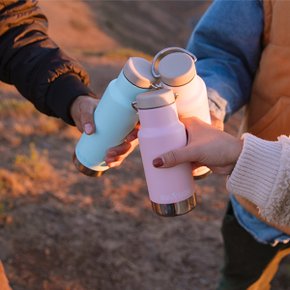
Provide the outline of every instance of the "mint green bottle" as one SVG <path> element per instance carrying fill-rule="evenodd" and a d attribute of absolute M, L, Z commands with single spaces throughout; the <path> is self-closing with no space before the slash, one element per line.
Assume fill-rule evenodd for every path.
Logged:
<path fill-rule="evenodd" d="M 92 176 L 100 176 L 109 168 L 105 163 L 104 158 L 108 149 L 122 143 L 129 132 L 133 130 L 138 121 L 138 116 L 136 111 L 132 106 L 132 102 L 134 102 L 138 94 L 146 92 L 151 89 L 155 79 L 151 72 L 151 63 L 143 58 L 137 57 L 130 57 L 124 66 L 118 77 L 110 82 L 103 95 L 94 113 L 94 120 L 96 128 L 96 133 L 89 135 L 83 133 L 75 148 L 75 153 L 73 159 L 74 163 L 78 170 L 87 175 Z"/>

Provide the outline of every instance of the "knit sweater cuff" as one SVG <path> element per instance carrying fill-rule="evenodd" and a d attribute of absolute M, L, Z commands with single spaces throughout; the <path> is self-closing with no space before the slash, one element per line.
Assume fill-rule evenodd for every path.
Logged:
<path fill-rule="evenodd" d="M 248 133 L 243 135 L 244 142 L 243 149 L 235 167 L 226 184 L 228 191 L 235 193 L 247 199 L 258 206 L 258 208 L 262 208 L 266 206 L 270 195 L 273 191 L 273 189 L 279 171 L 281 159 L 281 143 L 279 142 L 267 141 L 256 137 Z"/>

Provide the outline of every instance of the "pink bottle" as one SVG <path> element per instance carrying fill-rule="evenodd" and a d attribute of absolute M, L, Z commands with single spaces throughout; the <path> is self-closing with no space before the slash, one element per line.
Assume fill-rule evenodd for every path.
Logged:
<path fill-rule="evenodd" d="M 156 213 L 162 216 L 175 216 L 184 214 L 195 208 L 196 202 L 191 166 L 191 163 L 184 163 L 171 168 L 155 168 L 152 164 L 153 159 L 163 153 L 186 145 L 187 140 L 185 128 L 178 118 L 174 95 L 171 89 L 160 89 L 140 94 L 136 97 L 136 105 L 138 110 L 141 127 L 138 134 L 141 155 L 150 198 L 153 209 Z"/>

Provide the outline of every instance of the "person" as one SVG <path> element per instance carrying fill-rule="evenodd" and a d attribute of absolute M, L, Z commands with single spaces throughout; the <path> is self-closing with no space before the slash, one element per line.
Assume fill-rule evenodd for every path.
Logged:
<path fill-rule="evenodd" d="M 1 0 L 0 5 L 0 80 L 6 83 L 14 85 L 22 96 L 32 102 L 39 111 L 47 115 L 60 118 L 67 123 L 71 125 L 76 125 L 80 131 L 86 130 L 89 134 L 94 131 L 93 112 L 98 102 L 94 95 L 88 86 L 89 82 L 89 77 L 83 67 L 73 59 L 64 53 L 47 35 L 47 20 L 35 0 L 20 1 L 14 0 Z"/>
<path fill-rule="evenodd" d="M 290 83 L 288 79 L 290 75 L 289 55 L 290 35 L 285 27 L 290 26 L 290 2 L 281 0 L 228 1 L 224 0 L 215 0 L 197 24 L 189 40 L 187 49 L 197 56 L 197 71 L 207 85 L 211 114 L 222 122 L 227 121 L 230 116 L 246 104 L 247 108 L 242 131 L 252 134 L 245 138 L 251 140 L 252 136 L 273 142 L 278 136 L 290 134 Z M 218 290 L 270 289 L 272 281 L 278 268 L 281 259 L 290 253 L 290 237 L 289 224 L 285 222 L 287 218 L 287 197 L 275 203 L 276 211 L 285 213 L 280 223 L 280 216 L 270 216 L 267 221 L 264 216 L 268 216 L 267 211 L 258 212 L 257 206 L 261 206 L 260 199 L 273 185 L 270 178 L 269 188 L 261 186 L 255 193 L 255 188 L 248 188 L 249 193 L 243 196 L 234 192 L 230 194 L 230 201 L 222 225 L 222 231 L 225 253 L 221 279 L 218 286 Z M 133 147 L 132 141 L 136 133 L 127 138 L 127 144 L 112 148 L 108 151 L 106 161 L 113 166 L 120 164 L 126 155 L 126 149 Z M 265 167 L 259 178 L 267 179 L 267 167 Z M 289 141 L 282 137 L 278 142 L 279 146 Z M 270 152 L 268 156 L 274 165 L 274 159 Z M 269 206 L 267 199 L 262 201 Z M 284 189 L 282 195 L 288 196 Z M 234 191 L 237 187 L 231 187 Z M 246 173 L 252 172 L 247 169 Z M 271 197 L 276 198 L 275 194 Z"/>
<path fill-rule="evenodd" d="M 209 97 L 212 111 L 224 120 L 245 105 L 247 105 L 245 122 L 242 130 L 269 141 L 275 141 L 279 135 L 290 135 L 289 113 L 290 103 L 288 88 L 289 65 L 287 65 L 289 36 L 285 31 L 285 26 L 289 21 L 290 1 L 273 0 L 268 1 L 214 1 L 193 32 L 188 44 L 188 49 L 196 54 L 198 59 L 197 70 L 209 89 Z M 283 223 L 279 224 L 269 216 L 270 223 L 263 217 L 253 202 L 246 198 L 233 192 L 230 196 L 230 202 L 222 226 L 222 233 L 224 242 L 225 256 L 221 279 L 218 286 L 218 290 L 253 289 L 271 289 L 271 282 L 274 277 L 281 259 L 290 253 L 289 234 L 289 225 Z M 261 186 L 258 191 L 261 197 L 264 190 L 270 190 L 271 186 L 265 188 Z M 267 168 L 265 168 L 262 177 L 267 179 Z M 250 188 L 252 195 L 255 195 L 254 188 Z"/>
<path fill-rule="evenodd" d="M 47 19 L 40 9 L 36 0 L 28 0 L 24 1 L 12 0 L 0 0 L 0 80 L 6 83 L 15 85 L 20 94 L 33 103 L 38 110 L 46 115 L 60 118 L 68 124 L 77 126 L 80 131 L 89 134 L 93 133 L 95 129 L 93 118 L 93 113 L 98 103 L 98 101 L 88 86 L 89 82 L 89 76 L 82 66 L 76 61 L 64 53 L 52 39 L 50 39 L 47 33 Z M 1 262 L 0 263 L 0 290 L 10 289 Z"/>
<path fill-rule="evenodd" d="M 207 166 L 211 169 L 213 173 L 227 175 L 228 177 L 226 184 L 229 192 L 234 192 L 239 195 L 244 197 L 256 205 L 262 217 L 267 221 L 271 223 L 276 223 L 278 227 L 290 226 L 289 204 L 290 178 L 290 164 L 288 161 L 290 157 L 290 138 L 284 135 L 280 136 L 277 141 L 268 141 L 257 137 L 249 133 L 242 134 L 242 138 L 236 138 L 229 134 L 211 126 L 196 118 L 191 118 L 183 120 L 188 133 L 188 142 L 186 146 L 165 153 L 157 157 L 153 161 L 153 165 L 158 168 L 165 168 L 172 167 L 184 162 L 191 162 L 193 169 L 199 166 Z"/>

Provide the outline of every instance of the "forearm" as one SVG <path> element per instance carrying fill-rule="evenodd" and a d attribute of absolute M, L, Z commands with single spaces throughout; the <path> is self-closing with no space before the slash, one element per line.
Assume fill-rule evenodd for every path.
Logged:
<path fill-rule="evenodd" d="M 91 93 L 87 86 L 89 80 L 88 76 L 84 70 L 77 62 L 66 55 L 61 50 L 47 35 L 47 20 L 37 5 L 36 1 L 0 1 L 1 6 L 0 25 L 0 40 L 1 44 L 0 49 L 0 79 L 5 82 L 15 85 L 21 94 L 35 105 L 37 109 L 46 114 L 60 117 L 68 123 L 73 123 L 69 113 L 70 106 L 75 98 L 79 95 L 86 95 Z"/>
<path fill-rule="evenodd" d="M 227 189 L 232 192 L 247 199 L 257 206 L 262 217 L 269 222 L 281 225 L 290 225 L 290 139 L 284 135 L 275 142 L 263 140 L 249 134 L 244 134 L 244 143 L 242 152 L 233 171 L 230 176 L 227 182 Z"/>
<path fill-rule="evenodd" d="M 210 94 L 210 98 L 216 95 L 225 99 L 226 103 L 225 108 L 227 117 L 232 114 L 248 102 L 254 75 L 257 69 L 261 52 L 261 38 L 263 31 L 263 11 L 261 1 L 214 1 L 210 8 L 202 18 L 196 27 L 189 41 L 187 48 L 197 56 L 197 72 L 204 80 L 207 86 L 214 94 Z"/>

